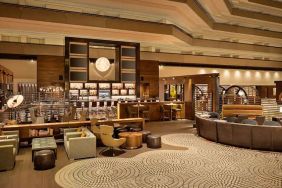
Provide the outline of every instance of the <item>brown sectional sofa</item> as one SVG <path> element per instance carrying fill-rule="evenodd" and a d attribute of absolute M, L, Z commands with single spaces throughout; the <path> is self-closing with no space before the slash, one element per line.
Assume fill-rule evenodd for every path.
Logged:
<path fill-rule="evenodd" d="M 202 137 L 212 141 L 217 142 L 228 145 L 253 149 L 263 150 L 282 151 L 282 126 L 274 126 L 254 125 L 242 124 L 226 122 L 218 122 L 212 119 L 203 118 L 196 116 L 196 123 L 198 135 Z"/>

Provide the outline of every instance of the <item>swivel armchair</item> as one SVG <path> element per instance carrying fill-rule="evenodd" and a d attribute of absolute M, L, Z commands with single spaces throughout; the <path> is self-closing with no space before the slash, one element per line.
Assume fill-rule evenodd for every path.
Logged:
<path fill-rule="evenodd" d="M 118 148 L 123 144 L 124 144 L 126 140 L 125 138 L 121 138 L 117 139 L 113 138 L 114 129 L 112 126 L 104 125 L 100 125 L 100 129 L 101 139 L 104 145 L 109 147 L 105 149 L 107 150 L 102 151 L 101 154 L 107 156 L 113 156 L 111 157 L 117 156 L 123 153 L 124 153 L 124 151 Z"/>

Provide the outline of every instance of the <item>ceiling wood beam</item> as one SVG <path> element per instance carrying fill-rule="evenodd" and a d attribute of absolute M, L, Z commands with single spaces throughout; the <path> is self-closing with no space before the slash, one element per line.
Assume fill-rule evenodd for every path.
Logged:
<path fill-rule="evenodd" d="M 278 1 L 268 0 L 247 0 L 250 2 L 259 4 L 272 7 L 282 9 L 282 3 Z"/>
<path fill-rule="evenodd" d="M 229 68 L 231 67 L 243 69 L 271 70 L 277 70 L 282 71 L 281 62 L 268 60 L 269 61 L 262 60 L 246 59 L 230 58 L 222 57 L 206 56 L 202 56 L 183 54 L 164 53 L 154 52 L 144 52 L 142 51 L 140 55 L 141 60 L 152 60 L 161 62 L 168 65 L 180 66 L 193 66 L 218 67 L 222 67 Z M 37 44 L 22 43 L 10 42 L 6 42 L 0 41 L 0 58 L 17 59 L 36 59 L 37 56 L 47 55 L 52 56 L 64 56 L 64 46 L 57 45 Z"/>
<path fill-rule="evenodd" d="M 183 30 L 174 25 L 145 21 L 136 20 L 121 18 L 88 14 L 84 13 L 80 13 L 65 11 L 61 11 L 50 9 L 18 5 L 2 3 L 0 3 L 0 17 L 12 18 L 19 20 L 27 20 L 44 22 L 51 23 L 56 23 L 72 25 L 83 26 L 88 26 L 98 28 L 120 30 L 137 32 L 140 34 L 143 32 L 153 34 L 168 35 L 173 36 L 180 40 L 181 40 L 190 45 L 204 47 L 223 49 L 241 50 L 243 49 L 247 51 L 269 53 L 278 54 L 282 54 L 282 48 L 252 44 L 237 43 L 205 39 L 198 39 L 194 38 Z M 230 32 L 236 30 L 235 25 L 234 28 L 230 28 Z M 219 27 L 220 25 L 216 26 Z"/>
<path fill-rule="evenodd" d="M 217 23 L 212 17 L 202 6 L 197 0 L 169 0 L 176 2 L 185 4 L 191 8 L 196 14 L 210 26 L 210 28 L 215 30 L 242 34 L 255 35 L 265 37 L 277 38 L 282 39 L 282 32 L 264 30 L 255 28 L 243 27 L 245 26 L 232 25 L 224 23 Z"/>
<path fill-rule="evenodd" d="M 237 16 L 254 19 L 259 20 L 276 23 L 281 24 L 282 24 L 281 19 L 282 21 L 282 17 L 262 13 L 248 10 L 235 7 L 234 7 L 230 1 L 231 0 L 224 0 L 225 4 L 227 7 L 231 15 Z"/>

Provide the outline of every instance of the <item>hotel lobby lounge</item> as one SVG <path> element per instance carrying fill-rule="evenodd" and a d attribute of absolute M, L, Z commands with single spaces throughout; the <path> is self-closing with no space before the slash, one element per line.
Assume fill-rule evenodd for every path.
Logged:
<path fill-rule="evenodd" d="M 0 0 L 0 188 L 32 187 L 76 187 L 117 187 L 168 188 L 199 187 L 282 188 L 282 2 L 277 0 L 158 0 L 154 1 L 144 0 L 135 1 L 91 0 Z"/>

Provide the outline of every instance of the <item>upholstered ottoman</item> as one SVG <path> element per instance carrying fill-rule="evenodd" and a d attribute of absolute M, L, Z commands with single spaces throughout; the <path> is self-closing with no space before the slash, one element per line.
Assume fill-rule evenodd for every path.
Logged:
<path fill-rule="evenodd" d="M 50 150 L 42 150 L 40 151 L 36 151 L 34 154 L 34 169 L 37 170 L 45 170 L 50 169 L 54 167 L 55 167 L 55 156 L 54 151 Z"/>
<path fill-rule="evenodd" d="M 142 142 L 145 143 L 147 142 L 147 137 L 152 134 L 150 133 L 152 132 L 145 130 L 139 132 L 142 133 Z"/>
<path fill-rule="evenodd" d="M 122 138 L 126 138 L 126 142 L 121 146 L 122 148 L 131 149 L 136 149 L 142 147 L 142 134 L 139 132 L 121 132 L 123 133 L 119 133 L 119 137 Z"/>
<path fill-rule="evenodd" d="M 161 148 L 161 136 L 157 135 L 148 135 L 147 138 L 147 147 L 150 148 Z"/>

